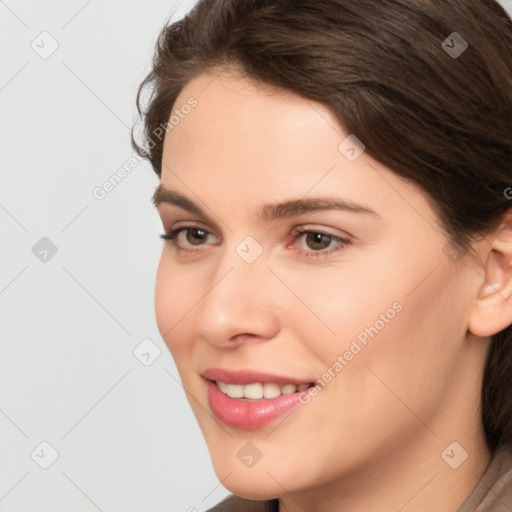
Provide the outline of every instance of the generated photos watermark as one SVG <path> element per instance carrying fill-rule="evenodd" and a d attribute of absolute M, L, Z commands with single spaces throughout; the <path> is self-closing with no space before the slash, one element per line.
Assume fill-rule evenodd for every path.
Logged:
<path fill-rule="evenodd" d="M 299 403 L 306 405 L 338 375 L 363 349 L 367 347 L 369 341 L 377 336 L 395 317 L 403 309 L 403 305 L 397 300 L 385 312 L 380 314 L 378 319 L 369 327 L 365 327 L 351 342 L 349 347 L 344 353 L 337 356 L 335 360 L 315 383 L 315 385 L 299 393 Z"/>
<path fill-rule="evenodd" d="M 104 200 L 110 192 L 114 191 L 119 184 L 123 181 L 144 158 L 137 154 L 133 154 L 113 173 L 100 185 L 93 188 L 92 193 L 93 197 L 100 201 Z M 172 130 L 190 113 L 192 109 L 198 105 L 197 99 L 192 96 L 187 99 L 186 103 L 175 109 L 169 119 L 166 123 L 161 123 L 157 128 L 153 130 L 152 135 L 148 143 L 149 150 L 153 149 L 157 143 L 155 140 L 161 141 L 164 136 Z"/>

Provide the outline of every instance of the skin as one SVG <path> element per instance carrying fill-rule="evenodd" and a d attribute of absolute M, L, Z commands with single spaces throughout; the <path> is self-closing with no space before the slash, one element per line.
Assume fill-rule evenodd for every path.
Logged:
<path fill-rule="evenodd" d="M 174 359 L 190 403 L 209 448 L 216 475 L 230 492 L 252 499 L 279 498 L 280 511 L 381 511 L 454 512 L 473 490 L 492 456 L 486 445 L 478 409 L 484 363 L 491 336 L 511 323 L 511 239 L 496 233 L 475 243 L 475 256 L 454 260 L 444 250 L 448 240 L 424 193 L 414 184 L 402 179 L 364 152 L 352 163 L 337 148 L 349 134 L 337 123 L 326 107 L 288 92 L 271 90 L 241 78 L 234 72 L 211 70 L 188 82 L 175 103 L 176 109 L 194 95 L 199 104 L 165 136 L 161 185 L 185 195 L 206 212 L 206 218 L 165 202 L 157 206 L 165 231 L 194 222 L 209 233 L 182 230 L 176 243 L 192 252 L 177 252 L 171 241 L 165 241 L 157 273 L 155 297 L 157 325 Z M 308 404 L 299 406 L 285 418 L 255 431 L 221 425 L 212 414 L 201 372 L 210 367 L 257 370 L 316 381 L 346 351 L 359 333 L 373 324 L 397 301 L 403 307 Z M 349 199 L 373 209 L 379 216 L 341 211 L 308 213 L 275 221 L 260 221 L 255 215 L 262 205 L 302 197 L 327 196 Z M 234 250 L 248 235 L 254 237 L 264 252 L 248 265 Z M 322 257 L 317 255 L 341 244 L 327 237 L 321 240 L 291 234 L 296 227 L 349 239 L 343 249 Z M 469 457 L 455 470 L 440 455 L 455 440 Z M 236 454 L 248 441 L 255 445 L 263 457 L 251 468 L 242 464 Z M 491 282 L 499 291 L 485 289 Z"/>

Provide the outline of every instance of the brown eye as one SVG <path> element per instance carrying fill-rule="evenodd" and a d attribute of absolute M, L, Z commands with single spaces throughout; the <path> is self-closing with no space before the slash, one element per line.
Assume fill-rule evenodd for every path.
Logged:
<path fill-rule="evenodd" d="M 306 243 L 311 249 L 318 250 L 322 250 L 328 248 L 330 243 L 334 237 L 330 235 L 327 235 L 323 233 L 309 232 L 305 239 Z"/>
<path fill-rule="evenodd" d="M 212 242 L 208 240 L 208 237 L 217 238 L 213 234 L 200 226 L 194 225 L 189 225 L 176 228 L 160 235 L 161 238 L 170 242 L 172 247 L 179 253 L 184 252 L 197 252 L 209 245 L 212 245 Z"/>
<path fill-rule="evenodd" d="M 201 245 L 202 242 L 204 242 L 208 235 L 208 233 L 206 230 L 198 228 L 187 228 L 186 231 L 187 232 L 185 236 L 187 243 L 190 243 L 192 245 Z"/>
<path fill-rule="evenodd" d="M 325 233 L 315 229 L 294 229 L 291 234 L 297 241 L 301 241 L 296 249 L 298 254 L 302 257 L 307 258 L 314 258 L 317 260 L 331 256 L 341 251 L 345 250 L 347 246 L 351 244 L 350 240 L 330 233 Z"/>

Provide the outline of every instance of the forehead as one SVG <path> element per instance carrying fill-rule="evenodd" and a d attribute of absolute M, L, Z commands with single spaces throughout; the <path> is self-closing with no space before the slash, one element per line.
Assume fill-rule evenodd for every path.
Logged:
<path fill-rule="evenodd" d="M 291 91 L 277 88 L 265 83 L 256 81 L 248 78 L 235 71 L 229 70 L 210 70 L 197 76 L 187 83 L 178 96 L 175 103 L 175 109 L 186 103 L 192 96 L 198 104 L 190 114 L 200 112 L 202 121 L 209 118 L 217 127 L 221 125 L 233 127 L 235 123 L 247 127 L 267 127 L 270 131 L 272 127 L 292 128 L 286 125 L 290 123 L 305 122 L 309 117 L 309 123 L 313 119 L 320 121 L 332 130 L 339 132 L 341 128 L 328 108 L 324 105 L 301 96 Z M 200 116 L 191 114 L 191 118 Z"/>
<path fill-rule="evenodd" d="M 263 204 L 281 202 L 290 198 L 300 198 L 308 196 L 336 195 L 355 202 L 369 206 L 389 219 L 393 209 L 393 216 L 414 215 L 431 216 L 430 205 L 426 203 L 423 193 L 414 183 L 408 183 L 364 152 L 352 161 L 339 149 L 350 134 L 339 124 L 326 106 L 292 93 L 256 83 L 232 73 L 207 72 L 197 76 L 184 87 L 173 106 L 173 114 L 193 98 L 196 104 L 193 108 L 183 110 L 180 120 L 165 137 L 162 165 L 162 183 L 165 187 L 205 202 L 208 206 L 226 210 L 232 218 L 257 209 Z"/>
<path fill-rule="evenodd" d="M 179 124 L 172 126 L 164 141 L 164 161 L 170 165 L 186 161 L 189 169 L 196 164 L 202 166 L 207 158 L 209 168 L 217 165 L 223 167 L 233 164 L 239 166 L 239 173 L 245 167 L 272 168 L 281 174 L 293 170 L 318 167 L 328 169 L 340 156 L 338 145 L 347 135 L 335 120 L 328 108 L 289 91 L 272 88 L 265 84 L 254 82 L 231 72 L 216 73 L 212 71 L 197 76 L 186 84 L 176 100 L 172 114 L 179 113 L 181 108 L 193 99 L 195 105 L 192 109 L 186 106 L 188 113 L 180 115 Z"/>

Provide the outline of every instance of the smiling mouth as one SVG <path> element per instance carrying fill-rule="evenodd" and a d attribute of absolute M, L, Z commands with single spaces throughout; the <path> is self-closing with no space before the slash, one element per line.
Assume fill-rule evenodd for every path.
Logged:
<path fill-rule="evenodd" d="M 304 391 L 315 385 L 314 383 L 300 384 L 292 384 L 264 383 L 234 384 L 228 383 L 218 380 L 213 381 L 221 392 L 233 399 L 248 400 L 256 400 L 277 398 L 282 395 L 287 395 Z"/>
<path fill-rule="evenodd" d="M 209 405 L 215 417 L 227 426 L 249 430 L 259 429 L 271 423 L 302 404 L 301 395 L 305 393 L 309 393 L 309 389 L 316 386 L 315 382 L 308 382 L 309 379 L 304 379 L 250 370 L 242 370 L 236 371 L 218 368 L 208 368 L 201 375 L 205 382 Z"/>

